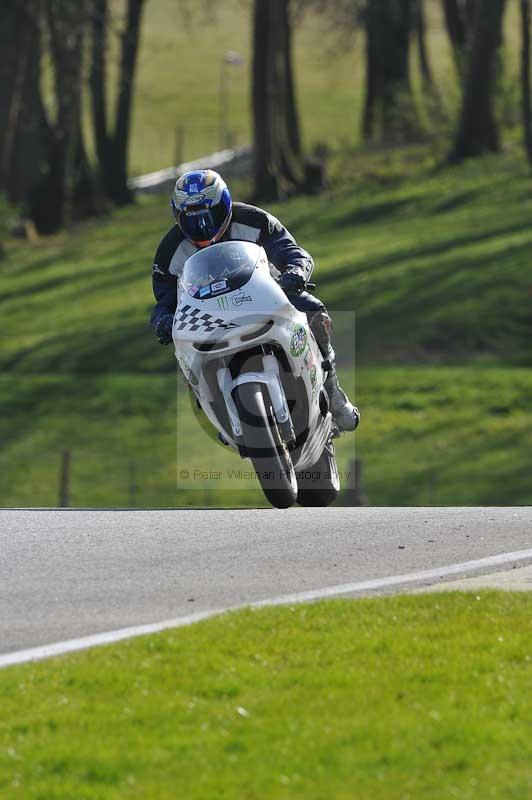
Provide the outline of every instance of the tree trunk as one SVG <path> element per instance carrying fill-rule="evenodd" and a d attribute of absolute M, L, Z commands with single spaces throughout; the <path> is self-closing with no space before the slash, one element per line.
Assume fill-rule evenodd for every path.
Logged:
<path fill-rule="evenodd" d="M 466 36 L 466 25 L 463 13 L 463 9 L 459 4 L 459 0 L 443 0 L 443 8 L 445 21 L 448 34 L 452 47 L 454 59 L 459 76 L 463 77 L 465 65 Z"/>
<path fill-rule="evenodd" d="M 254 129 L 254 173 L 255 195 L 260 198 L 278 197 L 278 184 L 277 180 L 278 166 L 275 162 L 275 131 L 272 122 L 272 108 L 274 100 L 271 94 L 271 82 L 269 76 L 269 59 L 272 46 L 269 40 L 271 35 L 269 20 L 269 0 L 255 0 L 253 23 L 253 53 L 252 98 Z"/>
<path fill-rule="evenodd" d="M 101 183 L 107 192 L 107 181 L 110 159 L 110 143 L 108 133 L 106 98 L 106 68 L 108 9 L 107 0 L 92 0 L 91 39 L 91 57 L 90 80 L 92 121 L 96 153 Z"/>
<path fill-rule="evenodd" d="M 415 28 L 419 62 L 426 107 L 429 116 L 434 125 L 440 124 L 446 119 L 446 115 L 439 90 L 434 79 L 430 63 L 426 42 L 426 33 L 425 0 L 417 0 L 415 11 Z"/>
<path fill-rule="evenodd" d="M 51 128 L 51 139 L 49 147 L 48 171 L 43 183 L 34 194 L 33 218 L 40 232 L 51 233 L 64 225 L 68 227 L 74 218 L 74 205 L 77 176 L 76 167 L 80 146 L 81 86 L 82 51 L 86 12 L 85 0 L 80 0 L 76 7 L 68 0 L 45 0 L 45 14 L 49 32 L 55 84 L 56 118 L 55 123 Z"/>
<path fill-rule="evenodd" d="M 500 148 L 499 132 L 493 109 L 496 77 L 497 52 L 501 39 L 502 21 L 506 0 L 480 0 L 477 10 L 475 29 L 468 64 L 460 119 L 453 147 L 449 156 L 450 162 L 458 162 L 466 158 L 478 156 L 488 151 L 497 152 Z"/>
<path fill-rule="evenodd" d="M 379 52 L 378 42 L 379 38 L 377 26 L 374 24 L 373 17 L 370 20 L 369 9 L 366 12 L 365 22 L 366 38 L 366 89 L 365 102 L 363 116 L 363 137 L 365 141 L 369 141 L 375 138 L 375 133 L 377 125 L 376 118 L 376 110 L 379 94 L 380 75 Z"/>
<path fill-rule="evenodd" d="M 68 227 L 75 219 L 96 213 L 97 209 L 90 169 L 82 138 L 81 123 L 81 104 L 83 47 L 88 18 L 88 0 L 79 0 L 75 5 L 69 0 L 44 0 L 44 13 L 49 34 L 51 56 L 55 85 L 55 119 L 53 123 L 48 120 L 39 92 L 38 99 L 41 135 L 45 150 L 39 181 L 32 188 L 29 204 L 31 217 L 40 233 L 52 233 L 64 226 Z"/>
<path fill-rule="evenodd" d="M 255 0 L 253 23 L 253 65 L 252 98 L 254 129 L 254 196 L 263 200 L 277 200 L 296 190 L 315 190 L 320 181 L 315 165 L 307 164 L 302 157 L 300 129 L 296 102 L 291 55 L 291 31 L 290 4 L 284 0 Z M 309 185 L 305 187 L 306 173 Z"/>
<path fill-rule="evenodd" d="M 112 167 L 110 193 L 111 199 L 118 205 L 123 205 L 132 201 L 132 192 L 127 186 L 127 170 L 134 82 L 140 36 L 142 13 L 144 6 L 144 0 L 128 0 L 126 27 L 122 37 L 122 43 L 120 65 L 120 87 L 117 101 L 115 127 L 112 142 Z"/>
<path fill-rule="evenodd" d="M 421 74 L 425 88 L 431 90 L 435 87 L 426 46 L 426 28 L 425 15 L 424 0 L 417 0 L 416 17 L 416 36 Z"/>
<path fill-rule="evenodd" d="M 100 179 L 100 183 L 107 197 L 118 206 L 132 202 L 133 194 L 127 185 L 128 171 L 128 158 L 134 85 L 141 28 L 142 16 L 145 0 L 128 0 L 125 26 L 121 36 L 119 79 L 119 89 L 117 97 L 114 118 L 114 126 L 110 129 L 106 107 L 107 66 L 107 37 L 109 25 L 108 0 L 93 0 L 91 66 L 90 77 L 92 116 L 94 134 Z"/>
<path fill-rule="evenodd" d="M 468 52 L 474 32 L 477 9 L 479 4 L 483 0 L 442 0 L 445 21 L 448 34 L 451 44 L 455 63 L 460 79 L 464 79 L 467 66 Z"/>
<path fill-rule="evenodd" d="M 30 0 L 23 5 L 13 0 L 8 0 L 3 10 L 0 31 L 0 51 L 2 55 L 0 63 L 0 189 L 4 190 L 12 203 L 21 203 L 26 199 L 38 173 L 42 154 L 39 105 L 40 53 L 40 0 Z"/>
<path fill-rule="evenodd" d="M 295 155 L 300 157 L 302 153 L 301 135 L 299 117 L 297 107 L 296 93 L 292 60 L 292 23 L 289 8 L 289 3 L 285 3 L 281 5 L 282 15 L 282 21 L 281 33 L 284 34 L 282 44 L 283 59 L 284 63 L 282 68 L 286 78 L 285 83 L 288 137 L 291 148 Z"/>
<path fill-rule="evenodd" d="M 377 139 L 380 143 L 393 144 L 409 141 L 419 133 L 411 91 L 409 68 L 410 38 L 414 23 L 415 0 L 368 0 L 365 11 L 366 45 L 366 97 L 363 121 L 363 132 L 366 139 Z"/>
<path fill-rule="evenodd" d="M 521 14 L 522 47 L 521 54 L 521 75 L 522 107 L 523 127 L 525 150 L 529 162 L 532 166 L 532 119 L 531 96 L 530 65 L 530 31 L 531 21 L 530 0 L 521 0 L 520 4 Z"/>

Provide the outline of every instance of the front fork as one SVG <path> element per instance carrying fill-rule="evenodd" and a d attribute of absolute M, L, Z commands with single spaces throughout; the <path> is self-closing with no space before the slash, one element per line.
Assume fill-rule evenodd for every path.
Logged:
<path fill-rule="evenodd" d="M 262 354 L 263 372 L 243 372 L 233 379 L 229 367 L 225 364 L 217 370 L 217 381 L 226 406 L 233 435 L 237 442 L 242 436 L 242 428 L 233 396 L 234 389 L 239 385 L 252 382 L 266 385 L 271 402 L 273 412 L 282 440 L 289 446 L 295 442 L 295 434 L 284 389 L 279 375 L 279 364 L 276 357 L 271 354 Z"/>

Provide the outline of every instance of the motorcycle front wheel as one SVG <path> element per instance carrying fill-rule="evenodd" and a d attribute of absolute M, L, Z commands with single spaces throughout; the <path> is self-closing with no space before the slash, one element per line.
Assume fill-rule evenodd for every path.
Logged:
<path fill-rule="evenodd" d="M 244 455 L 250 458 L 266 499 L 276 508 L 288 508 L 296 503 L 297 493 L 297 481 L 289 452 L 280 435 L 266 388 L 260 383 L 251 382 L 238 385 L 234 390 L 233 397 L 241 423 Z"/>

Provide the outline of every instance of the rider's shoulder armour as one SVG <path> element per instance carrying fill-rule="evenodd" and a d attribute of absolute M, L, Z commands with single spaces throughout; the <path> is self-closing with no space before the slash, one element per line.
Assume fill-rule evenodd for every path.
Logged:
<path fill-rule="evenodd" d="M 168 275 L 171 262 L 183 239 L 183 237 L 178 227 L 175 224 L 165 235 L 159 244 L 154 258 L 153 271 L 153 275 Z"/>
<path fill-rule="evenodd" d="M 229 231 L 229 237 L 234 240 L 252 241 L 261 244 L 277 231 L 277 229 L 282 230 L 282 226 L 277 219 L 262 209 L 251 205 L 239 202 L 233 203 L 233 210 L 232 219 Z"/>

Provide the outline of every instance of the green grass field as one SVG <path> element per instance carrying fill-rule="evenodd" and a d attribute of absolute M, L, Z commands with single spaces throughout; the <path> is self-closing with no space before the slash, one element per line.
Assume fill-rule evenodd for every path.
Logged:
<path fill-rule="evenodd" d="M 4 800 L 68 800 L 124 800 L 128 798 L 262 800 L 284 799 L 437 800 L 458 796 L 464 800 L 524 800 L 532 794 L 532 762 L 530 672 L 531 601 L 528 593 L 482 593 L 477 595 L 459 593 L 347 601 L 233 613 L 194 626 L 44 662 L 0 671 L 0 797 Z"/>
<path fill-rule="evenodd" d="M 517 157 L 490 158 L 439 174 L 419 151 L 405 151 L 399 156 L 348 157 L 342 180 L 321 197 L 296 199 L 274 209 L 316 258 L 318 293 L 333 311 L 344 378 L 349 391 L 356 377 L 356 398 L 364 412 L 364 423 L 355 437 L 345 436 L 339 442 L 340 465 L 345 470 L 354 453 L 363 459 L 366 490 L 371 504 L 529 503 L 532 395 L 531 351 L 532 327 L 532 241 L 530 180 Z M 175 361 L 171 352 L 157 344 L 146 322 L 152 302 L 149 270 L 156 244 L 170 221 L 165 199 L 142 199 L 137 206 L 119 211 L 109 219 L 80 226 L 74 233 L 40 242 L 36 247 L 9 242 L 8 259 L 0 264 L 3 335 L 0 353 L 2 413 L 1 503 L 12 505 L 52 505 L 57 502 L 59 461 L 64 448 L 73 451 L 71 501 L 74 505 L 156 505 L 253 504 L 262 501 L 255 484 L 215 481 L 176 485 L 176 469 L 184 460 L 222 468 L 241 462 L 204 437 L 181 402 L 177 445 Z M 352 358 L 342 336 L 343 314 L 356 317 L 356 375 L 351 374 Z"/>

